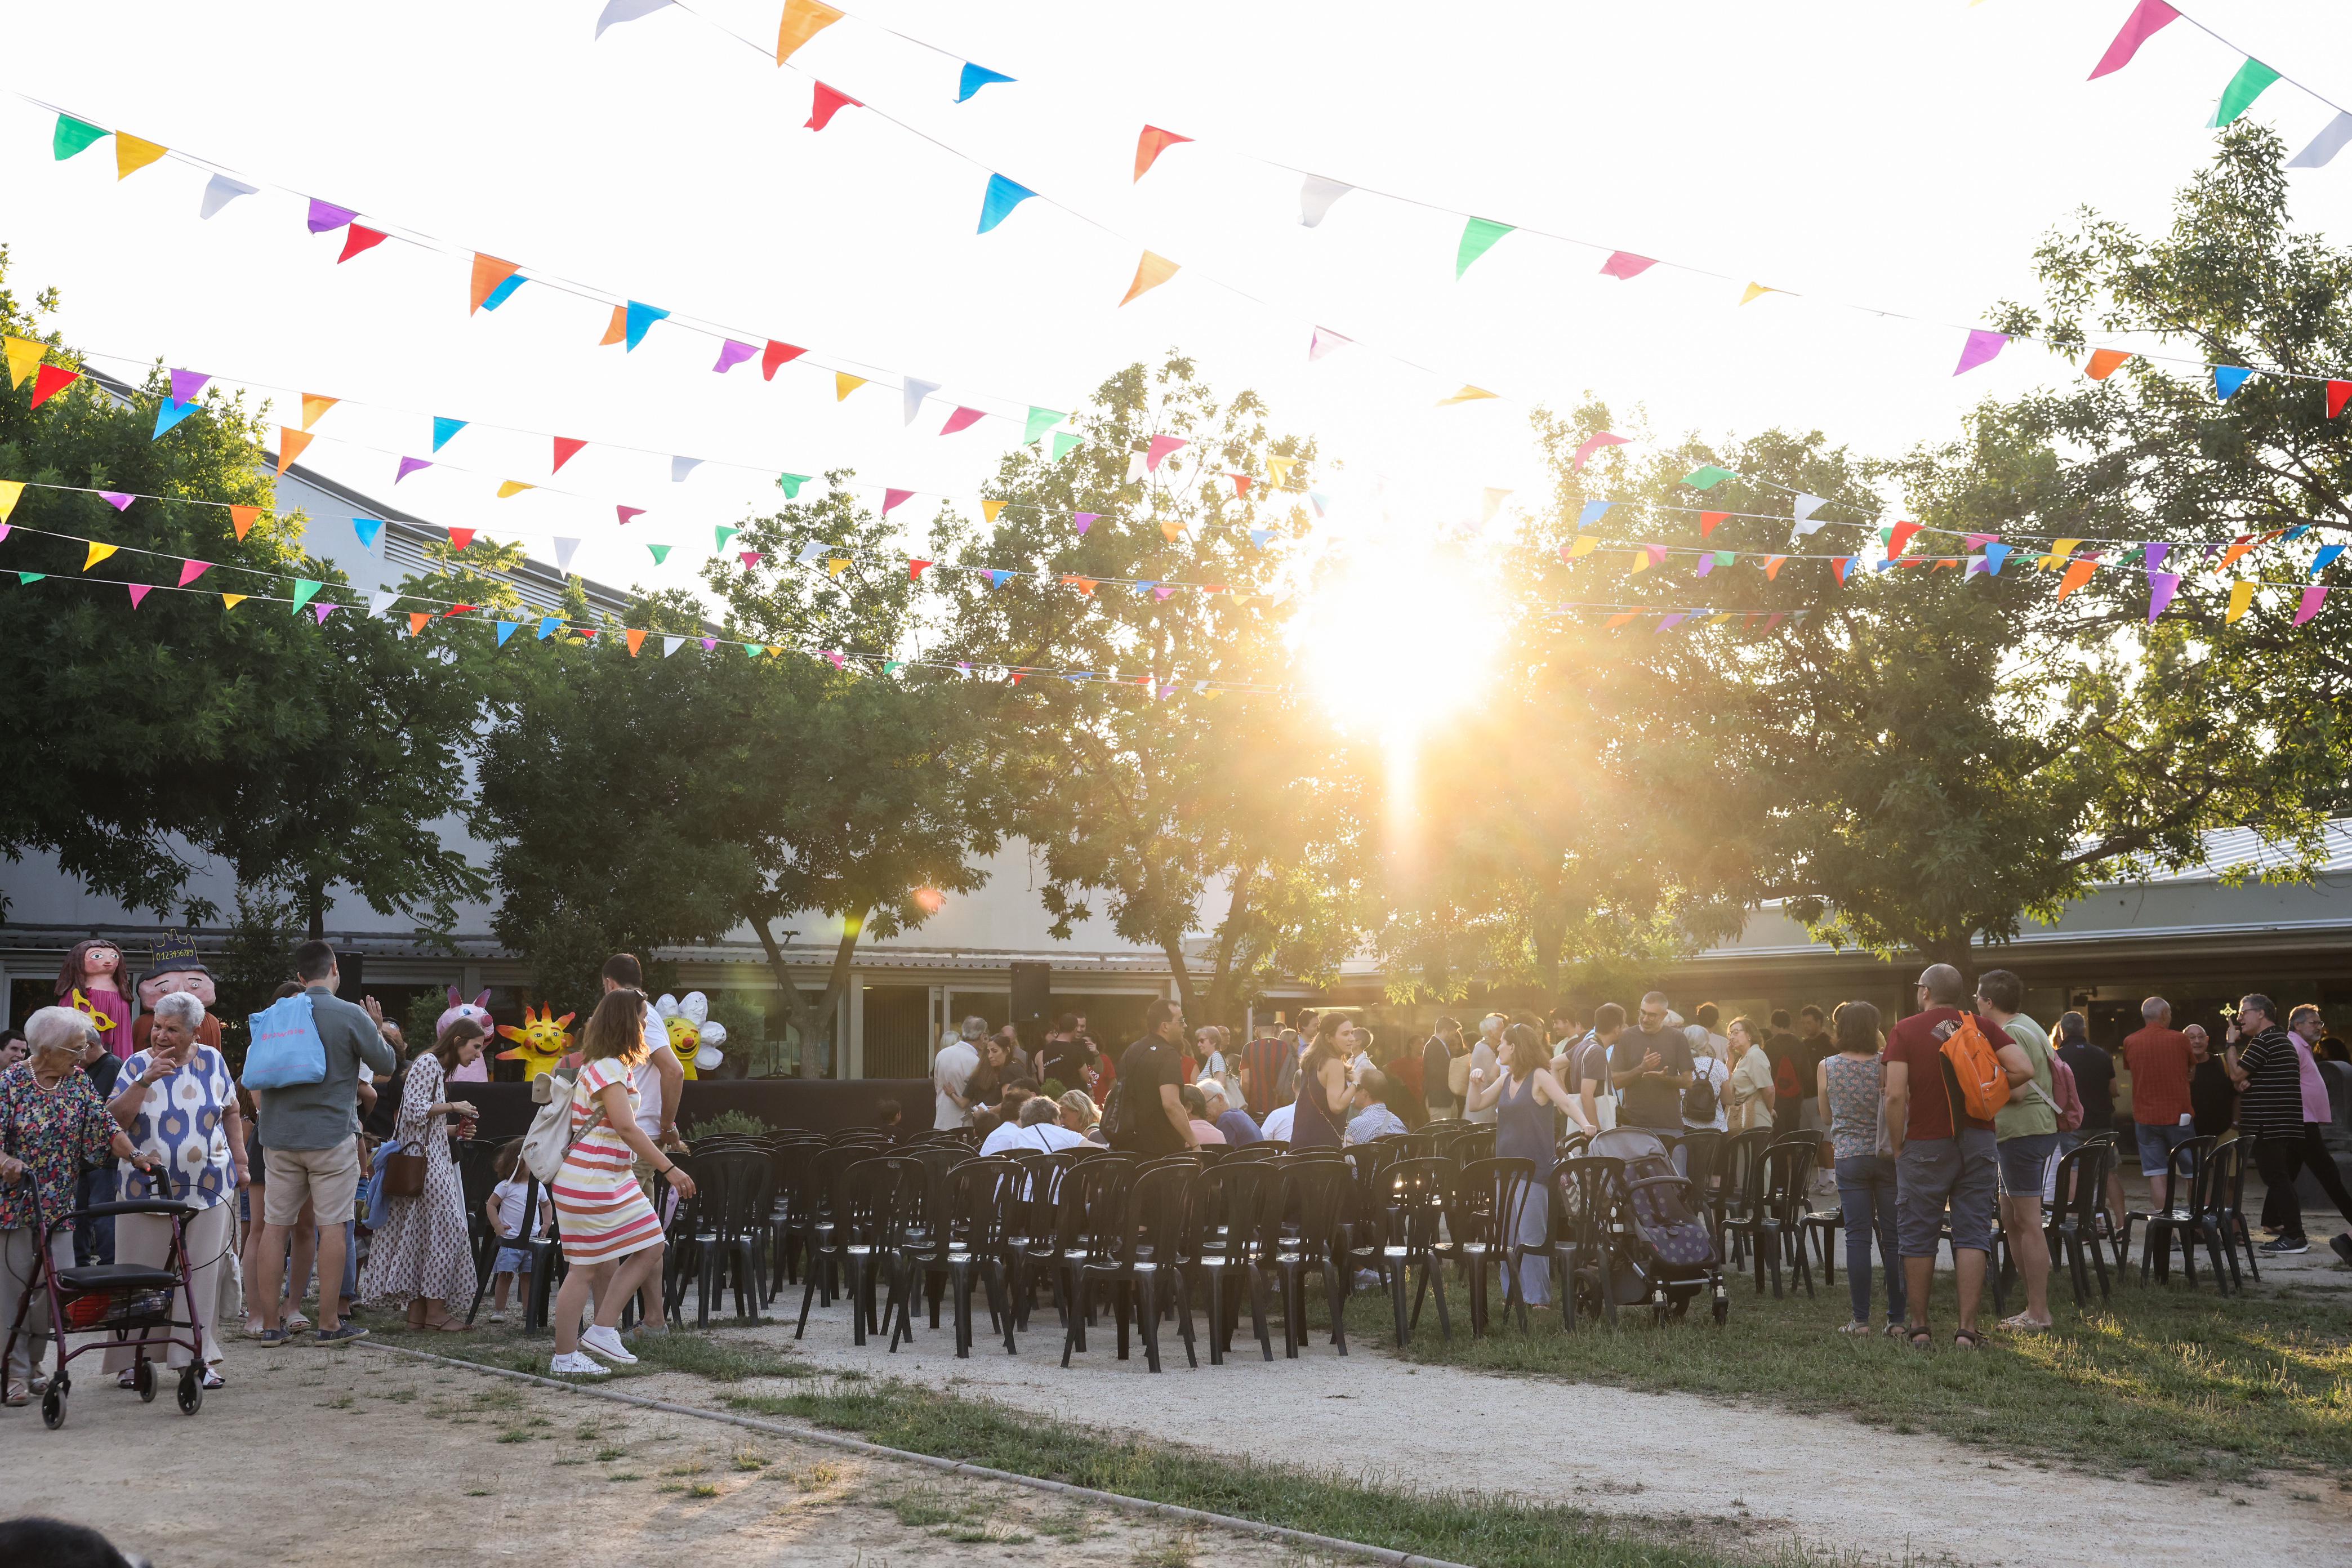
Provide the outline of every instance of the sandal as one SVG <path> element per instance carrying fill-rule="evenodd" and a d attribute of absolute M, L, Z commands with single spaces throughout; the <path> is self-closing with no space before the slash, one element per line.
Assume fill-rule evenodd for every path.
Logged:
<path fill-rule="evenodd" d="M 1974 1351 L 1981 1348 L 1981 1335 L 1976 1331 L 1962 1329 L 1955 1331 L 1953 1343 L 1955 1348 L 1964 1348 Z"/>
<path fill-rule="evenodd" d="M 423 1331 L 435 1331 L 454 1333 L 471 1331 L 473 1327 L 453 1314 L 445 1314 L 441 1319 L 427 1321 L 420 1326 Z"/>
<path fill-rule="evenodd" d="M 1905 1330 L 1906 1340 L 1910 1347 L 1916 1350 L 1924 1351 L 1931 1348 L 1934 1336 L 1932 1329 L 1925 1325 Z"/>
<path fill-rule="evenodd" d="M 0 1405 L 10 1407 L 19 1407 L 30 1404 L 31 1392 L 24 1382 L 11 1380 L 5 1385 L 5 1394 L 0 1395 Z"/>
<path fill-rule="evenodd" d="M 1884 1334 L 1890 1339 L 1902 1339 L 1906 1337 L 1906 1331 L 1905 1325 L 1897 1321 L 1890 1321 L 1885 1325 Z"/>
<path fill-rule="evenodd" d="M 1854 1321 L 1841 1326 L 1837 1331 L 1849 1336 L 1868 1336 L 1874 1333 L 1869 1324 L 1861 1321 Z"/>

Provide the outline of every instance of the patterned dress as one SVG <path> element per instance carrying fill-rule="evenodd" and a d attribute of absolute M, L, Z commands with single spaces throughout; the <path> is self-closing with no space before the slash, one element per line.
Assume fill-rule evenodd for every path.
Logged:
<path fill-rule="evenodd" d="M 632 1120 L 641 1104 L 629 1068 L 614 1057 L 586 1063 L 574 1084 L 571 1111 L 572 1145 L 551 1188 L 564 1256 L 574 1266 L 614 1261 L 661 1241 L 663 1227 L 632 1172 L 635 1155 L 617 1130 L 603 1118 L 600 1095 L 608 1087 L 620 1086 L 626 1093 Z"/>
<path fill-rule="evenodd" d="M 360 1299 L 366 1303 L 403 1306 L 414 1297 L 453 1302 L 469 1299 L 477 1282 L 459 1175 L 452 1158 L 446 1123 L 426 1114 L 432 1105 L 444 1100 L 445 1072 L 437 1057 L 425 1050 L 409 1063 L 394 1135 L 407 1149 L 422 1148 L 426 1163 L 423 1192 L 419 1196 L 388 1198 L 386 1222 L 376 1229 L 360 1280 Z"/>
<path fill-rule="evenodd" d="M 27 1177 L 0 1187 L 0 1230 L 31 1226 L 38 1220 L 55 1221 L 73 1208 L 77 1178 L 83 1168 L 103 1165 L 110 1160 L 114 1121 L 86 1073 L 71 1069 L 54 1089 L 41 1089 L 27 1060 L 0 1073 L 0 1151 L 26 1163 Z M 0 1309 L 13 1315 L 14 1301 Z"/>

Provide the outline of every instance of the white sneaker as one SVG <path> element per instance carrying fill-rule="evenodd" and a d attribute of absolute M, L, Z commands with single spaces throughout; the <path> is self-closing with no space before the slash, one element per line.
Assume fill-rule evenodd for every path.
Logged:
<path fill-rule="evenodd" d="M 607 1360 L 623 1364 L 635 1364 L 638 1359 L 624 1345 L 615 1329 L 596 1324 L 584 1331 L 581 1337 L 582 1347 Z"/>
<path fill-rule="evenodd" d="M 558 1375 L 604 1376 L 609 1374 L 609 1369 L 587 1355 L 576 1352 L 553 1355 L 550 1364 L 550 1373 Z"/>
<path fill-rule="evenodd" d="M 495 1325 L 503 1323 L 507 1317 L 506 1313 L 500 1310 L 493 1310 L 488 1316 L 488 1322 Z"/>

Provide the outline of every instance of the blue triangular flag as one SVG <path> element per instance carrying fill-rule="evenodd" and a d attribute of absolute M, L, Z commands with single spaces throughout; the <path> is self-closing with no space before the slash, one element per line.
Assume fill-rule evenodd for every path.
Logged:
<path fill-rule="evenodd" d="M 2311 526 L 2308 522 L 2295 525 L 2285 531 L 2282 537 L 2286 541 L 2290 542 L 2299 539 L 2308 532 Z"/>
<path fill-rule="evenodd" d="M 469 422 L 464 420 L 443 416 L 434 416 L 432 449 L 437 451 Z"/>
<path fill-rule="evenodd" d="M 1147 594 L 1159 584 L 1153 581 L 1138 581 L 1133 585 L 1136 591 L 1140 594 Z"/>
<path fill-rule="evenodd" d="M 366 517 L 354 517 L 352 521 L 354 531 L 364 549 L 373 550 L 383 527 L 383 520 Z"/>
<path fill-rule="evenodd" d="M 630 300 L 625 307 L 625 351 L 632 351 L 640 344 L 652 324 L 668 315 L 668 310 Z"/>
<path fill-rule="evenodd" d="M 2315 578 L 2331 563 L 2345 553 L 2347 546 L 2337 544 L 2331 544 L 2324 547 L 2318 552 L 2312 563 L 2310 570 L 2311 575 Z"/>
<path fill-rule="evenodd" d="M 497 624 L 495 636 L 497 646 L 501 647 L 506 643 L 522 623 L 512 621 L 501 621 Z"/>
<path fill-rule="evenodd" d="M 2006 557 L 2013 550 L 2011 545 L 1996 541 L 1990 541 L 1985 544 L 1983 553 L 1987 574 L 1998 576 Z"/>
<path fill-rule="evenodd" d="M 197 410 L 198 405 L 192 399 L 186 402 L 177 402 L 166 397 L 159 405 L 152 438 L 159 439 L 180 422 Z"/>
<path fill-rule="evenodd" d="M 1587 500 L 1581 509 L 1578 522 L 1580 531 L 1588 529 L 1601 520 L 1613 505 L 1613 500 Z"/>
<path fill-rule="evenodd" d="M 2227 402 L 2253 374 L 2252 370 L 2239 367 L 2217 365 L 2213 367 L 2215 387 L 2219 400 Z"/>
<path fill-rule="evenodd" d="M 540 640 L 545 640 L 562 623 L 562 618 L 558 616 L 543 616 L 539 622 L 537 637 Z"/>
<path fill-rule="evenodd" d="M 520 272 L 513 272 L 498 284 L 483 300 L 481 309 L 495 310 L 514 293 L 526 280 Z"/>
<path fill-rule="evenodd" d="M 1034 191 L 999 174 L 991 173 L 986 189 L 978 230 L 982 234 L 988 233 L 1003 221 L 1020 203 L 1034 195 Z"/>
<path fill-rule="evenodd" d="M 985 85 L 1013 82 L 1015 79 L 967 61 L 961 67 L 957 101 L 961 102 L 969 100 Z"/>
<path fill-rule="evenodd" d="M 988 573 L 992 589 L 1002 589 L 1013 574 L 1010 571 L 998 569 L 990 569 Z"/>
<path fill-rule="evenodd" d="M 1248 531 L 1255 547 L 1263 551 L 1273 535 L 1274 531 L 1269 529 L 1254 528 Z"/>

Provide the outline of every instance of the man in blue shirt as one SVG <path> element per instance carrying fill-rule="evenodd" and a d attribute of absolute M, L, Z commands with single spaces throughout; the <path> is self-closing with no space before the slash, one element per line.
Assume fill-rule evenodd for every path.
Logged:
<path fill-rule="evenodd" d="M 1406 1133 L 1404 1122 L 1386 1105 L 1387 1080 L 1385 1075 L 1374 1070 L 1363 1074 L 1358 1082 L 1353 1100 L 1354 1113 L 1345 1131 L 1344 1142 L 1350 1145 L 1368 1142 L 1385 1135 Z"/>
<path fill-rule="evenodd" d="M 1244 1109 L 1232 1106 L 1226 1097 L 1223 1086 L 1213 1079 L 1204 1079 L 1198 1086 L 1206 1102 L 1209 1112 L 1208 1120 L 1225 1135 L 1229 1146 L 1240 1147 L 1264 1141 L 1264 1132 Z"/>

